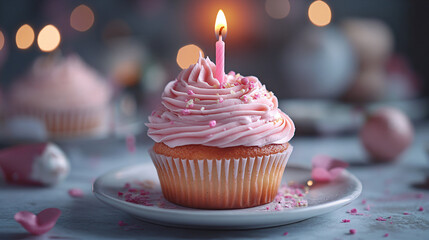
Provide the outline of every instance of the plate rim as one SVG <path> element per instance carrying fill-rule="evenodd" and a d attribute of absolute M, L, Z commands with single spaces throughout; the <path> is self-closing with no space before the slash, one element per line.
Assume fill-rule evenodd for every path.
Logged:
<path fill-rule="evenodd" d="M 185 209 L 172 209 L 156 208 L 128 202 L 111 196 L 101 191 L 101 181 L 110 175 L 118 172 L 137 167 L 142 167 L 145 165 L 152 165 L 151 161 L 150 163 L 145 163 L 129 165 L 109 171 L 97 177 L 92 186 L 92 192 L 99 200 L 109 205 L 112 205 L 106 201 L 112 201 L 118 204 L 124 205 L 133 208 L 137 208 L 153 214 L 171 214 L 183 216 L 196 217 L 203 215 L 207 217 L 221 217 L 234 215 L 235 217 L 238 213 L 242 213 L 242 209 L 236 209 L 214 210 L 191 208 Z M 344 171 L 340 174 L 347 176 L 357 185 L 355 190 L 349 195 L 340 199 L 326 203 L 300 208 L 286 209 L 282 211 L 253 211 L 245 212 L 245 216 L 254 215 L 261 216 L 289 214 L 292 211 L 297 214 L 309 211 L 325 209 L 335 206 L 344 206 L 351 202 L 360 196 L 363 188 L 360 180 L 346 169 Z M 296 168 L 308 171 L 312 170 L 304 165 L 292 164 L 291 166 L 287 166 L 285 171 L 289 168 Z"/>

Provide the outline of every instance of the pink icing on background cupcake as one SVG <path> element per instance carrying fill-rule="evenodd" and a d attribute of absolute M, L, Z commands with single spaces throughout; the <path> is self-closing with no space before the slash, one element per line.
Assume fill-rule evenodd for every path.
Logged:
<path fill-rule="evenodd" d="M 43 109 L 57 111 L 61 110 L 88 109 L 105 105 L 110 99 L 111 91 L 108 85 L 98 73 L 87 65 L 76 55 L 72 55 L 62 59 L 50 58 L 45 57 L 37 59 L 28 73 L 14 84 L 10 90 L 9 101 L 14 106 L 23 106 L 27 108 Z"/>

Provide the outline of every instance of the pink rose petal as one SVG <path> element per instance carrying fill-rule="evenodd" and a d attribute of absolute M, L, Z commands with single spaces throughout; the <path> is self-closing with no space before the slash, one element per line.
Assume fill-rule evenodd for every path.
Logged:
<path fill-rule="evenodd" d="M 288 234 L 288 232 L 284 232 L 283 235 L 283 236 L 287 236 Z"/>
<path fill-rule="evenodd" d="M 382 236 L 387 237 L 390 235 L 387 233 Z"/>
<path fill-rule="evenodd" d="M 350 229 L 349 232 L 351 234 L 356 234 L 356 230 L 354 229 Z"/>
<path fill-rule="evenodd" d="M 317 182 L 329 182 L 337 178 L 346 167 L 348 167 L 348 163 L 338 160 L 328 156 L 320 155 L 316 155 L 312 160 L 312 178 Z"/>
<path fill-rule="evenodd" d="M 61 214 L 60 210 L 56 208 L 47 208 L 36 215 L 30 212 L 24 211 L 19 212 L 15 214 L 14 219 L 19 223 L 30 233 L 36 235 L 40 235 L 45 233 L 52 229 L 55 225 L 58 219 Z"/>
<path fill-rule="evenodd" d="M 418 211 L 424 211 L 423 207 L 419 207 Z"/>
<path fill-rule="evenodd" d="M 68 194 L 72 197 L 79 198 L 84 196 L 82 195 L 84 195 L 82 190 L 77 188 L 72 188 L 74 189 L 70 189 L 68 192 Z"/>

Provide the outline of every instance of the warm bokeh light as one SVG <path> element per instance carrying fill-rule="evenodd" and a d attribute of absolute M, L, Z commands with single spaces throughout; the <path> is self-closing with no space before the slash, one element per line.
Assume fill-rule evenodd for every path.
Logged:
<path fill-rule="evenodd" d="M 313 181 L 312 180 L 308 180 L 307 182 L 307 186 L 311 187 L 313 185 Z"/>
<path fill-rule="evenodd" d="M 4 46 L 5 40 L 4 35 L 2 31 L 0 31 L 0 50 L 2 50 Z"/>
<path fill-rule="evenodd" d="M 315 25 L 321 27 L 328 25 L 331 21 L 332 13 L 331 15 L 331 10 L 328 4 L 323 1 L 319 0 L 313 2 L 310 6 L 308 10 L 308 15 L 311 22 Z"/>
<path fill-rule="evenodd" d="M 193 44 L 191 44 L 183 47 L 179 49 L 177 56 L 177 62 L 179 66 L 183 69 L 187 68 L 191 65 L 197 63 L 198 60 L 201 52 L 201 56 L 204 57 L 204 54 L 202 50 L 197 46 Z"/>
<path fill-rule="evenodd" d="M 288 16 L 288 15 L 290 11 L 290 4 L 289 0 L 266 0 L 265 4 L 265 8 L 268 15 L 273 18 L 276 19 L 282 19 Z"/>
<path fill-rule="evenodd" d="M 30 47 L 33 43 L 35 38 L 35 34 L 33 28 L 27 24 L 25 24 L 19 28 L 16 34 L 16 44 L 19 49 L 26 49 Z"/>
<path fill-rule="evenodd" d="M 58 46 L 61 40 L 61 38 L 60 33 L 56 27 L 50 24 L 50 25 L 45 26 L 40 32 L 37 39 L 37 42 L 40 49 L 45 52 L 49 52 L 55 50 Z"/>
<path fill-rule="evenodd" d="M 87 6 L 83 4 L 78 6 L 72 11 L 70 18 L 70 23 L 71 27 L 78 31 L 84 32 L 91 28 L 94 22 L 94 14 L 92 10 Z"/>
<path fill-rule="evenodd" d="M 227 31 L 227 24 L 225 15 L 223 11 L 221 10 L 219 10 L 216 18 L 215 25 L 215 33 L 218 38 L 220 33 L 222 36 L 224 38 L 226 37 Z M 221 33 L 220 32 L 220 31 L 223 31 Z M 222 27 L 222 30 L 221 29 Z"/>

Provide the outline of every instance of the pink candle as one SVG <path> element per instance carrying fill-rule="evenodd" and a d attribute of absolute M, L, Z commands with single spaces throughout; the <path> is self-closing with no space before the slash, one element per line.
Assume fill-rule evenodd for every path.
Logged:
<path fill-rule="evenodd" d="M 224 71 L 225 55 L 225 43 L 222 38 L 226 37 L 227 29 L 227 25 L 225 16 L 222 10 L 219 10 L 219 11 L 216 18 L 215 29 L 215 33 L 218 38 L 219 36 L 219 39 L 216 43 L 216 65 L 215 78 L 219 81 L 220 85 L 221 89 L 222 88 L 224 81 L 225 69 Z"/>
<path fill-rule="evenodd" d="M 224 78 L 224 66 L 225 60 L 224 62 L 225 50 L 225 43 L 226 42 L 222 41 L 222 34 L 221 36 L 220 34 L 219 39 L 216 43 L 216 65 L 215 78 L 219 80 L 220 86 L 222 86 Z"/>

